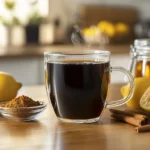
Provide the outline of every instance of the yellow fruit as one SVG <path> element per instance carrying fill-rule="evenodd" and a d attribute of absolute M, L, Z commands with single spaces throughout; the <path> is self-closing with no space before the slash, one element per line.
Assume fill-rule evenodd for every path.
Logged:
<path fill-rule="evenodd" d="M 125 34 L 129 32 L 129 28 L 127 24 L 123 23 L 118 23 L 115 25 L 116 31 L 117 33 L 121 34 Z"/>
<path fill-rule="evenodd" d="M 150 86 L 145 92 L 141 98 L 140 100 L 140 104 L 141 108 L 149 112 L 150 112 Z"/>
<path fill-rule="evenodd" d="M 106 21 L 102 21 L 98 23 L 97 27 L 99 28 L 100 32 L 102 32 L 106 34 L 111 37 L 115 36 L 116 32 L 115 31 L 115 27 L 113 23 Z"/>
<path fill-rule="evenodd" d="M 141 77 L 139 78 L 135 78 L 135 88 L 132 98 L 126 103 L 128 107 L 130 107 L 134 109 L 138 109 L 142 108 L 140 106 L 140 99 L 146 90 L 150 85 L 150 78 L 145 77 Z M 128 83 L 127 85 L 126 85 L 121 88 L 121 92 L 124 98 L 125 97 L 128 95 L 128 94 L 130 90 L 130 87 Z"/>
<path fill-rule="evenodd" d="M 83 29 L 83 31 L 82 32 L 84 36 L 94 36 L 98 34 L 99 32 L 98 28 L 94 27 L 92 27 L 88 28 Z"/>
<path fill-rule="evenodd" d="M 22 84 L 17 82 L 12 76 L 6 73 L 2 72 L 0 72 L 0 101 L 7 101 L 11 100 L 16 97 L 18 90 L 21 88 Z"/>

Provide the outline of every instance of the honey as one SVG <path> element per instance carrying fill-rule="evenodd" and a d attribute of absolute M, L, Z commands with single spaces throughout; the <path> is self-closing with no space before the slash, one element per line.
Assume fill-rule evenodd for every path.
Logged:
<path fill-rule="evenodd" d="M 135 77 L 150 77 L 150 61 L 141 61 L 143 60 L 139 61 L 136 63 L 135 72 Z"/>
<path fill-rule="evenodd" d="M 134 42 L 132 46 L 131 44 L 130 54 L 131 58 L 130 71 L 136 79 L 136 77 L 149 77 L 150 79 L 150 39 L 138 39 L 134 40 Z"/>

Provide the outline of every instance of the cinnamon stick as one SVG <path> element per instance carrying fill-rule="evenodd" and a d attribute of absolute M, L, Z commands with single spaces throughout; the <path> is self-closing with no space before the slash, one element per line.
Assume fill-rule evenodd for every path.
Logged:
<path fill-rule="evenodd" d="M 148 117 L 142 114 L 130 112 L 131 111 L 125 110 L 125 111 L 113 109 L 109 109 L 110 112 L 118 114 L 121 114 L 133 117 L 136 119 L 142 119 L 148 122 Z"/>
<path fill-rule="evenodd" d="M 136 127 L 135 129 L 138 133 L 145 132 L 146 132 L 150 131 L 150 125 L 144 125 L 146 126 Z"/>
<path fill-rule="evenodd" d="M 141 126 L 149 124 L 147 123 L 149 122 L 144 121 L 146 120 L 141 119 L 137 119 L 133 117 L 121 114 L 117 114 L 113 113 L 112 112 L 111 117 L 124 122 L 131 124 L 135 126 Z"/>
<path fill-rule="evenodd" d="M 125 109 L 125 111 L 129 113 L 129 112 L 132 113 L 146 115 L 144 116 L 150 117 L 150 113 L 149 113 L 145 111 L 136 109 L 137 110 L 133 109 Z"/>

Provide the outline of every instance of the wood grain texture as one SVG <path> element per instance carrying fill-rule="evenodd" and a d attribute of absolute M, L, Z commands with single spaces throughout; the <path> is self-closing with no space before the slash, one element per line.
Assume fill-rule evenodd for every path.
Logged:
<path fill-rule="evenodd" d="M 130 24 L 128 25 L 132 25 L 136 23 L 137 21 L 138 16 L 138 12 L 135 8 L 127 7 L 110 6 L 102 5 L 83 5 L 80 11 L 81 19 L 84 20 L 84 25 L 89 26 L 94 25 L 92 24 L 97 24 L 98 22 L 102 20 L 106 20 L 114 22 L 124 22 Z"/>
<path fill-rule="evenodd" d="M 46 94 L 45 87 L 43 86 L 38 86 L 34 87 L 23 87 L 19 93 L 19 95 L 24 94 L 29 96 L 37 100 L 42 100 L 48 103 L 47 109 L 38 117 L 36 121 L 30 122 L 15 122 L 7 120 L 0 116 L 0 150 L 11 150 L 9 149 L 16 150 L 141 150 L 141 149 L 145 150 L 149 149 L 150 145 L 149 140 L 149 133 L 138 134 L 134 129 L 135 128 L 131 125 L 120 122 L 115 122 L 117 121 L 111 119 L 109 113 L 107 109 L 105 109 L 101 117 L 101 121 L 99 123 L 91 124 L 72 124 L 62 123 L 58 121 L 53 111 L 51 106 L 48 101 Z M 111 87 L 110 93 L 109 100 L 114 99 L 120 99 L 119 88 L 119 84 Z"/>

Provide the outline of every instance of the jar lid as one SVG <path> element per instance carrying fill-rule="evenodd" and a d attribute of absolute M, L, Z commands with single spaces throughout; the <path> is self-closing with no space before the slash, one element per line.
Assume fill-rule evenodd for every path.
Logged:
<path fill-rule="evenodd" d="M 134 46 L 139 46 L 144 47 L 147 46 L 145 47 L 150 47 L 150 39 L 136 39 L 134 42 Z"/>
<path fill-rule="evenodd" d="M 134 42 L 133 50 L 132 48 L 131 51 L 132 53 L 136 53 L 136 55 L 146 55 L 150 54 L 150 39 L 136 39 Z"/>

